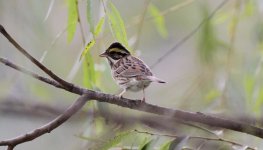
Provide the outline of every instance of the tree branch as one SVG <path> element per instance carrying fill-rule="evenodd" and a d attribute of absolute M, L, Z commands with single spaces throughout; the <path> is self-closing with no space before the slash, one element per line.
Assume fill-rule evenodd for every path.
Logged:
<path fill-rule="evenodd" d="M 50 122 L 45 125 L 30 132 L 8 140 L 0 141 L 0 146 L 8 146 L 8 149 L 12 150 L 15 146 L 21 143 L 27 142 L 33 140 L 38 137 L 44 134 L 49 133 L 54 129 L 61 125 L 62 124 L 66 121 L 79 110 L 81 109 L 90 98 L 89 99 L 89 95 L 85 94 L 80 97 L 69 107 L 65 111 L 65 112 Z"/>

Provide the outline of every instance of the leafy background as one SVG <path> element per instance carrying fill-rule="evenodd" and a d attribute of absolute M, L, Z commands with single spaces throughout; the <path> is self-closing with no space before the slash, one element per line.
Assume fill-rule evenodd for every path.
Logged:
<path fill-rule="evenodd" d="M 163 1 L 153 0 L 136 0 L 130 1 L 116 0 L 106 1 L 78 0 L 51 1 L 32 0 L 10 1 L 0 0 L 0 21 L 22 46 L 57 74 L 71 82 L 92 89 L 114 94 L 120 90 L 111 78 L 109 66 L 105 60 L 98 57 L 112 42 L 118 41 L 125 45 L 135 55 L 143 59 L 150 67 L 177 43 L 198 26 L 200 22 L 209 16 L 222 1 L 190 0 Z M 147 102 L 165 107 L 202 112 L 243 119 L 247 117 L 260 119 L 262 115 L 263 94 L 262 77 L 262 66 L 263 34 L 262 23 L 263 3 L 259 0 L 234 0 L 226 3 L 223 8 L 218 11 L 213 18 L 206 21 L 191 38 L 157 64 L 152 69 L 156 76 L 168 82 L 167 84 L 152 84 L 146 91 L 146 98 Z M 105 149 L 128 146 L 143 149 L 151 149 L 155 147 L 165 150 L 173 143 L 179 149 L 183 147 L 196 148 L 201 145 L 201 141 L 190 140 L 186 135 L 218 136 L 262 149 L 262 141 L 254 137 L 238 133 L 215 129 L 210 129 L 214 135 L 193 127 L 187 127 L 175 126 L 176 131 L 168 133 L 185 136 L 176 140 L 168 137 L 135 132 L 134 129 L 154 133 L 163 134 L 163 130 L 150 127 L 139 123 L 125 124 L 108 120 L 103 114 L 119 115 L 123 118 L 136 117 L 149 118 L 149 114 L 141 113 L 109 105 L 94 102 L 90 102 L 82 112 L 51 133 L 26 144 L 19 145 L 18 149 Z M 0 64 L 0 140 L 16 136 L 39 126 L 54 118 L 58 114 L 36 106 L 48 106 L 61 111 L 74 101 L 77 96 L 51 87 Z M 0 55 L 9 59 L 33 71 L 41 74 L 42 73 L 20 54 L 0 35 Z M 245 149 L 221 142 L 213 142 L 205 141 L 200 149 Z M 135 99 L 141 98 L 141 93 L 128 93 L 124 96 Z M 263 125 L 257 122 L 258 127 Z"/>

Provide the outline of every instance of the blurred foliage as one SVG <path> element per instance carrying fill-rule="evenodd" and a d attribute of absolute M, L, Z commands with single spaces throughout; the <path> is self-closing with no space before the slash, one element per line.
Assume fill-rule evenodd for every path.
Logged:
<path fill-rule="evenodd" d="M 109 23 L 112 30 L 113 34 L 117 41 L 118 41 L 124 45 L 125 47 L 129 47 L 127 38 L 126 31 L 125 27 L 124 22 L 119 12 L 116 7 L 115 7 L 113 3 L 110 2 L 109 6 L 110 10 L 110 12 L 107 12 Z"/>
<path fill-rule="evenodd" d="M 162 37 L 167 37 L 168 33 L 166 28 L 165 25 L 165 20 L 163 16 L 156 6 L 152 4 L 149 7 L 149 11 L 152 17 L 154 22 L 157 29 L 157 30 Z"/>
<path fill-rule="evenodd" d="M 77 4 L 77 0 L 67 0 L 68 4 L 68 24 L 67 28 L 68 36 L 67 38 L 68 42 L 71 42 L 75 34 L 78 20 Z"/>
<path fill-rule="evenodd" d="M 210 19 L 206 21 L 206 22 L 201 28 L 199 33 L 200 35 L 199 39 L 198 48 L 200 56 L 201 61 L 202 61 L 207 64 L 212 64 L 214 60 L 214 56 L 216 55 L 216 51 L 218 47 L 218 41 L 216 36 L 214 27 L 211 19 Z M 209 15 L 208 6 L 205 5 L 201 7 L 201 10 L 203 18 L 207 18 Z"/>

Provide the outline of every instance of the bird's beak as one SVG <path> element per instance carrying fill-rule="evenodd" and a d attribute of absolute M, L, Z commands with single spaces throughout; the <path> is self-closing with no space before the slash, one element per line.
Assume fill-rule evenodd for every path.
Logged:
<path fill-rule="evenodd" d="M 98 56 L 102 57 L 106 57 L 107 56 L 106 52 L 103 53 Z"/>

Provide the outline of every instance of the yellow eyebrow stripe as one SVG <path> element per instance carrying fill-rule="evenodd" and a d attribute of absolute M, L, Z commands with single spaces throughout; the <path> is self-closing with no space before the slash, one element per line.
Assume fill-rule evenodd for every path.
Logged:
<path fill-rule="evenodd" d="M 113 48 L 108 51 L 111 52 L 113 51 L 116 52 L 124 53 L 122 49 L 117 48 Z"/>

